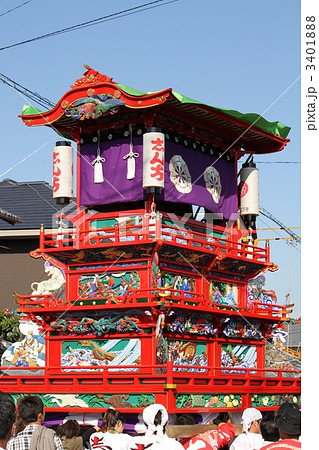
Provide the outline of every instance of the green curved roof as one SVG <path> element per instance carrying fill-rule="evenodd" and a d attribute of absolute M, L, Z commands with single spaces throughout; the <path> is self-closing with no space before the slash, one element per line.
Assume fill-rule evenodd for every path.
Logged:
<path fill-rule="evenodd" d="M 204 106 L 207 111 L 212 110 L 219 111 L 227 115 L 259 128 L 283 139 L 286 139 L 289 133 L 291 128 L 278 121 L 270 122 L 263 118 L 260 114 L 254 113 L 242 113 L 236 110 L 232 110 L 220 108 L 208 105 L 181 94 L 173 90 L 170 92 L 181 105 L 185 104 L 190 105 L 199 105 Z M 118 87 L 128 94 L 136 97 L 143 96 L 150 94 L 155 94 L 160 91 L 147 92 L 141 91 L 119 83 L 115 83 Z M 25 105 L 22 111 L 22 115 L 36 115 L 45 112 L 29 105 Z"/>
<path fill-rule="evenodd" d="M 291 128 L 286 126 L 278 121 L 270 122 L 263 118 L 260 114 L 254 113 L 242 113 L 236 110 L 224 109 L 208 105 L 181 94 L 173 90 L 172 95 L 182 104 L 194 104 L 203 105 L 208 107 L 222 112 L 228 115 L 260 128 L 261 129 L 271 133 L 279 136 L 284 139 L 286 139 L 289 133 Z M 143 96 L 149 94 L 156 92 L 144 92 L 119 83 L 117 83 L 118 87 L 127 93 L 134 96 Z"/>

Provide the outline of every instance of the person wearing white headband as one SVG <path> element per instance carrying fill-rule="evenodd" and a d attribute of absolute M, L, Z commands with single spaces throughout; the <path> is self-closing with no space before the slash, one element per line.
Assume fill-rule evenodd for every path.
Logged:
<path fill-rule="evenodd" d="M 135 445 L 131 445 L 131 450 L 143 448 L 151 450 L 158 450 L 162 449 L 171 450 L 184 450 L 183 445 L 174 439 L 168 437 L 165 432 L 165 427 L 168 421 L 168 413 L 164 406 L 160 404 L 154 404 L 145 408 L 143 412 L 143 420 L 146 427 L 146 431 L 144 436 L 135 437 Z"/>
<path fill-rule="evenodd" d="M 234 440 L 230 447 L 230 450 L 257 450 L 261 448 L 264 444 L 264 440 L 260 432 L 260 423 L 262 419 L 262 415 L 258 409 L 254 408 L 248 408 L 244 410 L 242 417 L 243 432 Z"/>

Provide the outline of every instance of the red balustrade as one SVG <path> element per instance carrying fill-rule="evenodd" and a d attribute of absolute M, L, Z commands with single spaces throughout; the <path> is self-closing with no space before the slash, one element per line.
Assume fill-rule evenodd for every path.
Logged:
<path fill-rule="evenodd" d="M 269 318 L 283 320 L 287 320 L 290 310 L 284 305 L 271 304 L 259 302 L 252 302 L 249 308 L 222 304 L 215 304 L 202 293 L 183 291 L 166 287 L 160 288 L 159 287 L 148 289 L 134 289 L 130 290 L 122 297 L 116 297 L 116 299 L 109 300 L 105 297 L 84 298 L 80 297 L 76 300 L 70 301 L 63 299 L 56 299 L 53 294 L 37 295 L 29 295 L 21 296 L 16 294 L 17 299 L 16 301 L 19 305 L 19 312 L 24 313 L 36 314 L 42 312 L 55 312 L 68 310 L 72 308 L 72 311 L 95 310 L 112 310 L 129 308 L 152 307 L 161 304 L 167 308 L 172 307 L 183 310 L 196 310 L 208 313 L 229 314 L 230 312 L 235 316 L 239 316 L 244 315 L 248 317 L 265 318 Z"/>
<path fill-rule="evenodd" d="M 196 225 L 196 231 L 188 228 L 166 224 L 158 217 L 152 224 L 149 219 L 143 216 L 143 221 L 139 225 L 131 224 L 119 225 L 97 229 L 90 228 L 90 223 L 98 220 L 116 218 L 112 216 L 99 214 L 92 216 L 87 215 L 76 229 L 66 229 L 60 232 L 46 232 L 42 229 L 40 235 L 40 251 L 49 252 L 75 250 L 131 245 L 150 244 L 156 240 L 161 239 L 167 244 L 200 252 L 254 262 L 261 264 L 269 264 L 269 247 L 263 248 L 246 244 L 232 239 L 233 235 L 227 232 L 227 236 L 213 236 L 214 231 L 219 234 L 226 231 L 219 227 L 207 228 Z"/>
<path fill-rule="evenodd" d="M 176 365 L 168 358 L 167 364 L 149 365 L 90 366 L 51 366 L 35 367 L 1 367 L 0 390 L 9 387 L 14 391 L 20 390 L 34 392 L 40 388 L 44 391 L 55 392 L 69 392 L 71 387 L 73 392 L 76 385 L 76 392 L 85 392 L 89 387 L 92 392 L 98 391 L 107 392 L 118 385 L 123 390 L 124 385 L 127 392 L 138 392 L 151 393 L 159 386 L 166 389 L 177 389 L 178 393 L 189 392 L 189 386 L 192 385 L 192 392 L 212 392 L 217 386 L 219 392 L 241 393 L 243 388 L 253 391 L 257 388 L 264 393 L 277 391 L 281 393 L 289 392 L 291 394 L 300 388 L 300 382 L 301 372 L 296 370 L 264 368 L 250 368 L 236 367 Z"/>

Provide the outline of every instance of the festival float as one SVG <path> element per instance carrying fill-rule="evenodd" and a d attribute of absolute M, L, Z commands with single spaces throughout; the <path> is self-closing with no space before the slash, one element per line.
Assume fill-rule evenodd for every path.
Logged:
<path fill-rule="evenodd" d="M 236 423 L 245 407 L 256 407 L 263 411 L 275 410 L 285 400 L 300 404 L 300 363 L 286 353 L 283 347 L 285 330 L 293 305 L 279 305 L 274 291 L 265 289 L 266 272 L 279 269 L 271 260 L 269 242 L 262 248 L 258 243 L 256 220 L 259 213 L 258 196 L 258 169 L 253 159 L 255 155 L 279 152 L 287 145 L 289 129 L 279 122 L 268 122 L 256 114 L 243 114 L 206 105 L 169 89 L 146 93 L 126 86 L 86 66 L 86 72 L 71 87 L 51 110 L 42 112 L 30 106 L 25 106 L 20 117 L 27 126 L 49 126 L 59 134 L 53 153 L 53 195 L 61 209 L 56 231 L 41 229 L 39 246 L 29 256 L 43 259 L 48 279 L 32 283 L 32 295 L 15 294 L 24 339 L 12 345 L 4 354 L 1 361 L 0 390 L 11 392 L 16 399 L 23 393 L 40 394 L 45 406 L 47 421 L 54 423 L 67 415 L 85 421 L 85 417 L 100 417 L 110 405 L 125 413 L 128 423 L 133 427 L 144 407 L 154 403 L 162 403 L 170 414 L 191 413 L 203 422 L 214 414 L 227 411 Z M 73 142 L 76 146 L 76 169 L 73 174 Z"/>

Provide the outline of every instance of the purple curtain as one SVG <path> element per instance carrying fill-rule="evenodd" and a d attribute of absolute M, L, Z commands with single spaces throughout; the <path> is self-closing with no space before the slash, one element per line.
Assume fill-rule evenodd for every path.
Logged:
<path fill-rule="evenodd" d="M 165 141 L 165 190 L 157 198 L 165 201 L 186 203 L 202 206 L 215 213 L 221 213 L 225 219 L 229 219 L 232 214 L 237 214 L 237 180 L 234 162 L 227 162 L 171 142 Z M 87 144 L 81 146 L 80 189 L 80 205 L 87 206 L 142 200 L 146 197 L 142 186 L 143 174 L 143 152 L 142 137 L 134 137 L 133 142 L 135 157 L 135 179 L 127 180 L 127 159 L 123 159 L 130 151 L 128 137 L 114 141 L 100 143 L 101 157 L 106 160 L 102 163 L 103 169 L 104 183 L 94 184 L 94 167 L 92 163 L 97 155 L 97 145 Z"/>

